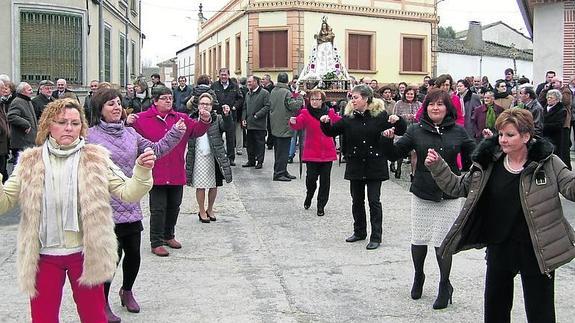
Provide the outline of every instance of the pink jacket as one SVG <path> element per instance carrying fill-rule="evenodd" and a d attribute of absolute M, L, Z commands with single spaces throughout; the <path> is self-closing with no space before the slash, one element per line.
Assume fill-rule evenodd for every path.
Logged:
<path fill-rule="evenodd" d="M 163 138 L 164 136 L 180 118 L 184 119 L 187 127 L 187 131 L 177 145 L 166 155 L 156 160 L 153 172 L 154 185 L 186 185 L 186 179 L 185 161 L 184 154 L 189 137 L 200 137 L 205 133 L 210 126 L 210 124 L 191 119 L 187 114 L 182 113 L 172 110 L 164 115 L 160 114 L 154 104 L 147 110 L 138 114 L 138 117 L 133 125 L 134 129 L 145 138 L 151 141 L 156 142 Z"/>
<path fill-rule="evenodd" d="M 325 135 L 320 128 L 320 121 L 312 116 L 305 107 L 296 118 L 296 124 L 290 124 L 290 127 L 295 130 L 305 130 L 305 136 L 302 160 L 309 162 L 327 162 L 337 160 L 337 154 L 333 138 Z M 329 109 L 328 114 L 332 124 L 340 120 L 341 118 L 333 109 Z"/>
<path fill-rule="evenodd" d="M 463 116 L 461 104 L 459 97 L 456 95 L 454 93 L 451 97 L 452 103 L 455 108 L 457 115 L 456 124 L 460 125 L 464 125 L 465 119 L 464 114 Z M 422 105 L 417 112 L 415 117 L 416 121 L 419 121 L 423 113 L 423 105 Z"/>

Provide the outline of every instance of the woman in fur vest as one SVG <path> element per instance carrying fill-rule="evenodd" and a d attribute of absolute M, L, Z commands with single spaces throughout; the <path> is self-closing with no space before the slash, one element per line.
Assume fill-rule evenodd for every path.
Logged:
<path fill-rule="evenodd" d="M 217 220 L 213 210 L 214 203 L 217 196 L 217 187 L 222 186 L 224 180 L 229 184 L 232 180 L 232 175 L 230 162 L 226 154 L 225 147 L 222 137 L 222 133 L 231 126 L 233 121 L 230 114 L 230 110 L 229 106 L 223 106 L 222 115 L 218 115 L 213 109 L 214 97 L 208 93 L 203 93 L 198 97 L 196 110 L 192 111 L 191 118 L 198 118 L 201 113 L 210 113 L 212 117 L 212 122 L 206 133 L 199 137 L 191 137 L 188 141 L 188 151 L 186 157 L 186 172 L 187 184 L 196 187 L 196 197 L 199 208 L 198 216 L 201 223 L 209 223 Z M 205 206 L 206 194 L 206 188 L 208 191 L 208 204 L 207 209 Z"/>
<path fill-rule="evenodd" d="M 553 146 L 549 141 L 534 136 L 534 123 L 532 114 L 527 109 L 511 108 L 500 113 L 495 124 L 498 134 L 482 141 L 472 155 L 473 165 L 468 173 L 458 176 L 435 150 L 429 150 L 425 163 L 438 186 L 450 196 L 466 197 L 465 203 L 440 248 L 440 255 L 447 257 L 464 250 L 486 247 L 486 271 L 484 301 L 484 322 L 510 322 L 514 295 L 514 279 L 520 273 L 528 322 L 555 322 L 554 279 L 556 269 L 570 262 L 575 256 L 575 233 L 564 215 L 560 194 L 570 201 L 575 201 L 575 172 L 571 172 L 557 155 L 553 154 Z"/>
<path fill-rule="evenodd" d="M 84 139 L 88 127 L 83 110 L 75 99 L 61 99 L 48 104 L 41 117 L 36 140 L 38 147 L 27 149 L 21 155 L 18 164 L 0 192 L 0 214 L 4 213 L 19 203 L 21 211 L 17 245 L 17 274 L 20 287 L 30 298 L 32 322 L 58 322 L 63 285 L 68 275 L 81 322 L 107 322 L 103 287 L 103 283 L 112 278 L 118 257 L 116 239 L 110 203 L 110 194 L 124 201 L 137 202 L 152 188 L 152 171 L 156 157 L 152 149 L 144 151 L 137 159 L 132 178 L 127 178 L 108 156 L 108 150 L 96 145 L 86 144 Z"/>
<path fill-rule="evenodd" d="M 350 102 L 346 106 L 344 116 L 341 120 L 332 125 L 330 115 L 323 115 L 320 119 L 321 130 L 325 135 L 333 137 L 344 134 L 345 138 L 345 152 L 346 162 L 345 179 L 350 180 L 350 188 L 352 199 L 352 212 L 354 220 L 354 233 L 346 239 L 346 243 L 365 240 L 367 236 L 367 229 L 365 205 L 365 191 L 367 186 L 367 192 L 370 210 L 371 236 L 366 249 L 371 250 L 379 247 L 382 237 L 382 209 L 380 199 L 380 193 L 382 181 L 390 179 L 387 164 L 387 159 L 380 146 L 380 141 L 381 132 L 392 127 L 396 127 L 396 131 L 401 135 L 406 129 L 406 122 L 395 115 L 388 115 L 384 108 L 383 100 L 373 98 L 373 90 L 368 85 L 360 84 L 353 88 Z"/>
<path fill-rule="evenodd" d="M 120 92 L 110 88 L 98 89 L 91 101 L 94 114 L 92 127 L 88 131 L 87 142 L 101 145 L 110 151 L 110 159 L 128 176 L 132 176 L 132 171 L 138 156 L 147 148 L 151 148 L 159 159 L 167 153 L 180 142 L 187 128 L 183 119 L 176 123 L 161 140 L 154 142 L 145 139 L 132 128 L 124 125 L 124 117 Z M 119 259 L 123 258 L 122 264 L 123 278 L 122 286 L 119 292 L 121 303 L 129 312 L 136 313 L 140 312 L 140 307 L 133 295 L 132 288 L 138 274 L 141 260 L 140 255 L 141 233 L 143 229 L 142 221 L 143 217 L 139 201 L 134 203 L 124 202 L 116 197 L 112 197 L 111 203 L 115 225 L 115 231 L 118 241 L 118 253 Z M 112 311 L 108 302 L 108 298 L 111 282 L 105 282 L 104 287 L 106 302 L 106 312 L 109 323 L 122 321 Z"/>

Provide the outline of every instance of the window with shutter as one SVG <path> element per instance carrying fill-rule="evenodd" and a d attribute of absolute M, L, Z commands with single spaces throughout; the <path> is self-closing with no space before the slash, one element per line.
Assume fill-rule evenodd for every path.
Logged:
<path fill-rule="evenodd" d="M 278 31 L 259 31 L 259 68 L 288 68 L 288 30 L 280 30 Z"/>
<path fill-rule="evenodd" d="M 230 40 L 228 39 L 226 39 L 225 44 L 225 61 L 222 62 L 222 67 L 227 67 L 229 70 L 230 62 Z"/>
<path fill-rule="evenodd" d="M 77 15 L 26 11 L 22 10 L 20 14 L 20 64 L 21 80 L 35 85 L 44 79 L 54 80 L 60 78 L 66 79 L 69 84 L 82 84 L 83 78 L 83 24 L 82 17 Z"/>
<path fill-rule="evenodd" d="M 241 34 L 237 34 L 236 36 L 235 47 L 236 45 L 235 52 L 235 66 L 236 64 L 235 70 L 236 74 L 241 74 Z"/>
<path fill-rule="evenodd" d="M 374 62 L 375 54 L 374 41 L 375 33 L 371 32 L 363 32 L 359 33 L 353 32 L 347 32 L 347 65 L 349 70 L 354 71 L 372 71 L 375 69 Z"/>
<path fill-rule="evenodd" d="M 126 39 L 124 35 L 120 33 L 119 54 L 119 60 L 120 64 L 119 68 L 120 84 L 122 87 L 126 85 L 126 63 L 127 65 L 126 58 L 127 60 L 126 53 Z"/>
<path fill-rule="evenodd" d="M 104 81 L 109 82 L 111 81 L 111 33 L 110 28 L 106 27 L 105 26 L 104 35 Z"/>
<path fill-rule="evenodd" d="M 401 73 L 426 73 L 425 62 L 425 36 L 420 36 L 402 35 L 401 40 Z"/>

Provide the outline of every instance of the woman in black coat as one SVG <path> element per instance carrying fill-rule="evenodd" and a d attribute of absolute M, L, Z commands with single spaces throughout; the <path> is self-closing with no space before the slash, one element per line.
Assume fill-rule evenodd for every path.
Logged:
<path fill-rule="evenodd" d="M 554 89 L 548 91 L 546 96 L 547 102 L 547 106 L 544 110 L 543 119 L 543 137 L 547 138 L 554 146 L 554 153 L 560 157 L 566 165 L 570 165 L 570 160 L 566 160 L 564 151 L 569 149 L 569 141 L 563 140 L 563 126 L 568 112 L 561 101 L 562 101 L 562 93 L 558 90 Z"/>
<path fill-rule="evenodd" d="M 350 180 L 350 187 L 352 199 L 352 210 L 354 221 L 354 234 L 346 239 L 347 243 L 366 239 L 367 234 L 366 230 L 365 189 L 367 185 L 367 190 L 370 212 L 370 219 L 372 231 L 367 249 L 377 249 L 381 243 L 382 229 L 382 210 L 380 200 L 380 191 L 382 181 L 389 179 L 387 160 L 381 148 L 381 132 L 395 126 L 398 133 L 403 133 L 407 127 L 404 120 L 394 115 L 388 116 L 382 100 L 373 98 L 373 91 L 369 86 L 362 84 L 354 87 L 350 101 L 346 107 L 343 119 L 331 125 L 329 115 L 324 115 L 320 119 L 321 130 L 325 135 L 334 137 L 340 135 L 345 135 L 345 152 L 346 164 L 345 179 Z"/>
<path fill-rule="evenodd" d="M 422 106 L 423 112 L 420 122 L 409 127 L 406 133 L 394 144 L 391 139 L 395 136 L 393 129 L 385 131 L 383 135 L 388 138 L 383 140 L 384 151 L 389 158 L 397 159 L 407 156 L 414 149 L 417 156 L 416 172 L 410 189 L 412 193 L 411 222 L 412 235 L 411 242 L 412 259 L 414 264 L 415 274 L 411 295 L 414 300 L 421 297 L 425 276 L 423 270 L 428 244 L 436 248 L 436 256 L 440 271 L 439 293 L 433 305 L 434 309 L 446 308 L 453 292 L 449 279 L 452 260 L 451 256 L 441 257 L 437 251 L 459 212 L 461 208 L 461 200 L 445 195 L 437 185 L 424 164 L 429 149 L 433 149 L 438 152 L 456 174 L 460 173 L 456 160 L 459 152 L 468 157 L 475 148 L 475 141 L 470 137 L 465 129 L 455 123 L 457 116 L 456 110 L 453 106 L 449 93 L 439 89 L 434 89 L 429 92 Z"/>

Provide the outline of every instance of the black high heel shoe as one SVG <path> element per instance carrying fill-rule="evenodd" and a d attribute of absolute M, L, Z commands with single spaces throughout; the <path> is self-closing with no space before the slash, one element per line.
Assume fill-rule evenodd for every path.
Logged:
<path fill-rule="evenodd" d="M 452 305 L 452 297 L 454 289 L 453 288 L 449 281 L 448 281 L 444 283 L 440 282 L 438 295 L 433 305 L 433 309 L 443 309 L 447 307 L 448 303 Z"/>
<path fill-rule="evenodd" d="M 206 210 L 206 213 L 210 221 L 216 221 L 217 219 L 216 217 L 212 215 L 208 212 Z"/>
<path fill-rule="evenodd" d="M 311 204 L 311 199 L 312 201 L 313 196 L 309 197 L 311 196 L 306 196 L 304 203 L 304 209 L 306 209 L 306 210 L 310 208 Z"/>
<path fill-rule="evenodd" d="M 198 212 L 198 217 L 200 222 L 205 223 L 210 223 L 210 218 L 205 219 L 201 217 L 200 212 Z"/>
<path fill-rule="evenodd" d="M 411 298 L 415 300 L 420 299 L 422 295 L 422 292 L 425 279 L 425 274 L 423 273 L 415 273 L 413 284 L 411 291 Z"/>

